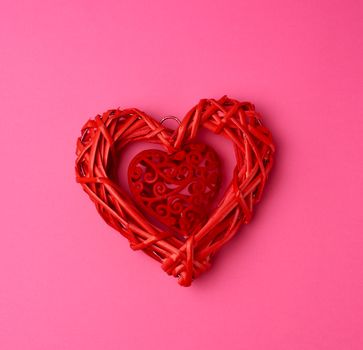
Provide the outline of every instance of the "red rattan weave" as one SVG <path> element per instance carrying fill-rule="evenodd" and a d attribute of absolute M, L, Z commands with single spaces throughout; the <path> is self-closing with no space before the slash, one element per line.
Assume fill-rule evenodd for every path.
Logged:
<path fill-rule="evenodd" d="M 261 122 L 260 117 L 251 103 L 234 100 L 225 96 L 218 100 L 203 99 L 187 113 L 176 133 L 165 127 L 146 114 L 136 109 L 110 110 L 86 123 L 82 129 L 82 134 L 77 143 L 76 176 L 77 180 L 95 204 L 98 211 L 105 221 L 128 239 L 132 249 L 141 250 L 162 263 L 162 268 L 168 273 L 178 278 L 179 283 L 184 286 L 189 286 L 191 282 L 210 266 L 212 256 L 228 241 L 234 236 L 242 223 L 248 223 L 251 218 L 254 206 L 259 201 L 273 163 L 274 147 L 270 131 Z M 230 139 L 233 144 L 236 162 L 232 180 L 225 193 L 223 198 L 200 230 L 186 239 L 179 238 L 151 223 L 137 207 L 126 191 L 121 188 L 114 179 L 117 161 L 125 146 L 132 142 L 143 141 L 160 144 L 169 152 L 173 152 L 196 138 L 198 131 L 202 127 Z"/>

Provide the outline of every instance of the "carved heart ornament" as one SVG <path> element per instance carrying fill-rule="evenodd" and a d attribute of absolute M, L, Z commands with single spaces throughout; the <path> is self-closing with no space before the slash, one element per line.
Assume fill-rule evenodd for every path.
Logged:
<path fill-rule="evenodd" d="M 234 100 L 225 96 L 218 100 L 203 99 L 187 113 L 177 130 L 173 131 L 137 109 L 110 110 L 85 123 L 77 142 L 76 179 L 95 204 L 98 211 L 105 221 L 127 238 L 133 250 L 142 250 L 161 263 L 164 270 L 178 279 L 179 284 L 187 286 L 211 265 L 212 256 L 236 234 L 241 224 L 250 222 L 255 204 L 259 201 L 272 166 L 275 149 L 270 131 L 262 124 L 261 118 L 251 103 Z M 220 159 L 211 146 L 195 141 L 200 128 L 205 128 L 230 140 L 234 148 L 236 163 L 231 181 L 219 203 L 211 210 L 212 206 L 221 184 Z M 164 150 L 150 149 L 140 152 L 131 160 L 128 170 L 128 179 L 131 195 L 118 184 L 116 171 L 118 160 L 126 145 L 140 140 L 163 146 Z"/>
<path fill-rule="evenodd" d="M 194 234 L 201 226 L 205 220 L 213 200 L 219 189 L 221 180 L 219 159 L 214 150 L 204 144 L 188 143 L 179 150 L 170 154 L 154 149 L 143 151 L 134 158 L 129 165 L 128 178 L 130 188 L 138 205 L 147 213 L 165 225 L 165 229 L 174 231 L 184 237 Z"/>

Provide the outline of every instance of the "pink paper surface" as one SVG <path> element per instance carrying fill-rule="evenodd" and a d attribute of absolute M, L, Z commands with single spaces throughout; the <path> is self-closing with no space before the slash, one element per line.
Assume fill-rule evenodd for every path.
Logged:
<path fill-rule="evenodd" d="M 357 350 L 363 348 L 363 243 L 362 200 L 363 185 L 362 56 L 363 48 L 362 1 L 115 1 L 0 1 L 0 154 L 1 158 L 0 247 L 0 350 L 97 349 L 203 349 L 290 350 L 341 349 Z M 132 251 L 123 237 L 105 224 L 86 195 L 75 181 L 74 166 L 76 140 L 85 121 L 110 108 L 138 107 L 160 120 L 165 115 L 183 116 L 201 98 L 218 98 L 225 94 L 237 99 L 252 101 L 273 133 L 277 147 L 276 165 L 253 220 L 217 255 L 212 269 L 188 288 L 183 288 L 161 270 L 160 265 L 142 253 Z M 233 166 L 233 154 L 216 142 L 227 168 Z"/>

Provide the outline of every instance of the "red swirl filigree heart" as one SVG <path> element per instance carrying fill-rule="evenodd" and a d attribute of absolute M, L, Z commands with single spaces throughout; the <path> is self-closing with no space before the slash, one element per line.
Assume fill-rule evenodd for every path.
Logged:
<path fill-rule="evenodd" d="M 183 236 L 189 236 L 199 229 L 206 219 L 208 211 L 220 187 L 221 182 L 220 165 L 219 159 L 215 151 L 207 145 L 199 143 L 191 143 L 185 145 L 182 149 L 170 154 L 162 151 L 153 149 L 144 151 L 135 156 L 129 165 L 128 178 L 130 189 L 139 207 L 166 226 L 166 228 Z"/>
<path fill-rule="evenodd" d="M 132 249 L 141 250 L 161 263 L 162 267 L 167 273 L 176 277 L 181 285 L 187 286 L 210 266 L 214 254 L 237 233 L 241 225 L 250 221 L 256 203 L 260 201 L 268 176 L 272 167 L 275 150 L 271 133 L 262 123 L 260 115 L 255 111 L 254 105 L 248 102 L 241 102 L 224 96 L 220 99 L 203 99 L 187 113 L 177 130 L 173 131 L 167 128 L 143 112 L 136 109 L 110 110 L 87 122 L 82 129 L 82 134 L 77 143 L 76 178 L 95 205 L 98 211 L 105 221 L 127 238 Z M 207 216 L 204 211 L 200 220 L 194 219 L 201 210 L 201 203 L 208 201 L 208 196 L 213 197 L 219 185 L 219 174 L 217 170 L 208 169 L 210 159 L 213 158 L 214 168 L 217 157 L 207 148 L 197 152 L 201 157 L 198 161 L 194 159 L 195 150 L 191 148 L 203 146 L 193 146 L 200 127 L 229 139 L 233 146 L 236 163 L 231 180 L 223 196 Z M 134 194 L 134 199 L 117 183 L 115 167 L 120 156 L 128 144 L 139 141 L 162 145 L 167 154 L 157 151 L 146 151 L 135 158 L 130 168 L 131 189 Z M 160 206 L 151 204 L 152 200 L 166 207 L 176 182 L 188 179 L 187 189 L 178 192 L 181 202 L 171 200 L 170 205 L 175 212 L 164 215 Z M 167 229 L 153 223 L 146 214 L 152 215 L 165 224 Z M 192 207 L 193 219 L 185 219 L 190 211 Z M 202 191 L 205 185 L 213 188 Z M 183 159 L 191 158 L 182 165 Z M 157 172 L 152 175 L 151 167 Z M 164 190 L 168 195 L 160 195 Z M 185 164 L 188 169 L 181 170 Z"/>

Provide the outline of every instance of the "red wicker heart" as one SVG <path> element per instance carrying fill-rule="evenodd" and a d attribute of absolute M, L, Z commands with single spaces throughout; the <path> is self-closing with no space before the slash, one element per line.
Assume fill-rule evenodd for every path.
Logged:
<path fill-rule="evenodd" d="M 165 225 L 167 230 L 174 231 L 184 237 L 194 234 L 206 220 L 208 211 L 219 189 L 221 181 L 219 160 L 217 155 L 211 147 L 200 143 L 189 143 L 179 150 L 170 154 L 156 149 L 146 150 L 138 154 L 130 163 L 128 174 L 129 186 L 139 207 Z"/>
<path fill-rule="evenodd" d="M 107 223 L 116 229 L 129 240 L 131 248 L 140 249 L 161 263 L 166 272 L 176 277 L 181 285 L 188 286 L 197 277 L 210 266 L 212 256 L 228 241 L 235 235 L 241 224 L 250 221 L 254 206 L 260 199 L 273 163 L 274 147 L 270 131 L 262 123 L 252 103 L 235 101 L 225 96 L 218 100 L 210 99 L 202 100 L 188 112 L 175 134 L 174 133 L 138 109 L 111 110 L 87 122 L 82 129 L 82 134 L 77 143 L 76 178 L 96 206 L 97 210 Z M 209 217 L 199 221 L 203 226 L 194 225 L 192 230 L 181 230 L 180 222 L 170 228 L 183 233 L 188 237 L 180 237 L 170 230 L 164 229 L 153 223 L 145 216 L 148 210 L 139 210 L 142 206 L 138 204 L 117 184 L 115 172 L 118 158 L 125 146 L 132 142 L 143 141 L 161 144 L 169 155 L 176 154 L 194 142 L 200 126 L 230 139 L 234 147 L 236 162 L 232 180 L 223 197 Z"/>

